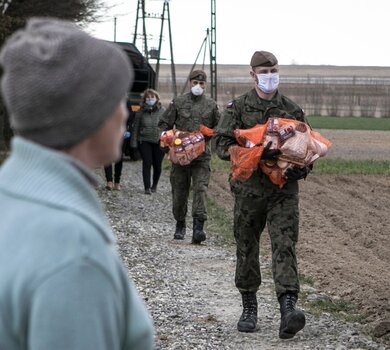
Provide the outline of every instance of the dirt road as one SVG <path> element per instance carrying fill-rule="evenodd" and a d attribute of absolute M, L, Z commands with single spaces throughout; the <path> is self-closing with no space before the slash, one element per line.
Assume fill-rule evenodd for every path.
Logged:
<path fill-rule="evenodd" d="M 199 247 L 191 244 L 191 218 L 188 216 L 187 233 L 184 241 L 173 241 L 174 224 L 171 209 L 171 189 L 167 172 L 163 172 L 157 193 L 149 196 L 143 194 L 141 162 L 125 162 L 122 179 L 122 191 L 106 191 L 103 186 L 98 190 L 118 239 L 118 249 L 138 290 L 145 301 L 155 324 L 157 349 L 177 350 L 280 349 L 296 350 L 359 349 L 382 350 L 390 348 L 389 286 L 390 248 L 389 235 L 390 177 L 370 176 L 342 176 L 310 174 L 306 181 L 302 181 L 300 198 L 301 220 L 298 253 L 300 272 L 314 281 L 314 287 L 303 283 L 303 290 L 311 299 L 329 295 L 334 301 L 341 298 L 358 305 L 361 312 L 367 314 L 363 327 L 357 323 L 343 322 L 324 312 L 317 316 L 307 311 L 307 326 L 292 341 L 278 340 L 279 311 L 272 281 L 269 242 L 266 232 L 262 235 L 262 263 L 263 283 L 259 292 L 259 329 L 253 334 L 238 333 L 236 323 L 241 312 L 240 296 L 234 285 L 235 246 L 213 234 L 210 222 L 207 241 Z M 367 155 L 388 160 L 390 136 L 383 147 L 367 142 L 383 135 L 375 133 L 335 132 L 324 130 L 323 134 L 334 142 L 335 146 L 329 156 L 352 159 L 362 159 L 362 149 L 356 146 L 365 141 Z M 227 182 L 228 172 L 213 172 L 208 194 L 231 212 L 233 201 Z M 367 331 L 380 337 L 373 339 L 367 335 Z M 104 171 L 99 169 L 102 180 Z M 352 142 L 357 139 L 363 142 Z"/>

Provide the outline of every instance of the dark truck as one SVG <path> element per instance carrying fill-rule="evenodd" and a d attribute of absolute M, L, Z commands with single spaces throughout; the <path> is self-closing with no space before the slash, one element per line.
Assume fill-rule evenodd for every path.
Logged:
<path fill-rule="evenodd" d="M 128 94 L 128 107 L 129 113 L 128 130 L 132 133 L 133 124 L 134 122 L 135 112 L 139 109 L 142 102 L 142 94 L 146 89 L 151 88 L 155 89 L 156 78 L 156 74 L 153 68 L 139 50 L 132 43 L 118 42 L 114 42 L 123 49 L 131 61 L 134 71 L 134 82 Z M 136 160 L 140 159 L 138 151 L 129 147 L 130 145 L 131 135 L 129 139 L 125 139 L 123 146 L 123 151 L 124 155 L 130 157 L 131 160 Z"/>

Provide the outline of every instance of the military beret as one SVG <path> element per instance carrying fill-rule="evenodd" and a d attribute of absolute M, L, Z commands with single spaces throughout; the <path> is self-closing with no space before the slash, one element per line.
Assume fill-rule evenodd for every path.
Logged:
<path fill-rule="evenodd" d="M 265 51 L 256 51 L 253 55 L 251 59 L 250 66 L 253 67 L 262 66 L 266 67 L 270 67 L 274 66 L 278 64 L 278 60 L 277 59 L 272 53 Z"/>
<path fill-rule="evenodd" d="M 205 81 L 207 80 L 207 76 L 205 72 L 202 70 L 194 70 L 190 73 L 189 78 L 191 80 L 196 80 L 194 79 L 201 81 Z"/>

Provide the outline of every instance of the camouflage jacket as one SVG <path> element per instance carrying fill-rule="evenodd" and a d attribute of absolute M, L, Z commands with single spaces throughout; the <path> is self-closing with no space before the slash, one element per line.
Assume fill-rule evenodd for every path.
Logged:
<path fill-rule="evenodd" d="M 189 92 L 189 93 L 179 96 L 172 101 L 158 123 L 161 132 L 175 128 L 179 130 L 191 132 L 199 130 L 201 124 L 213 129 L 217 126 L 220 116 L 217 104 L 214 100 L 203 95 L 201 96 L 196 96 Z M 211 151 L 209 141 L 207 141 L 206 151 L 196 160 L 203 160 L 210 159 Z"/>
<path fill-rule="evenodd" d="M 257 94 L 256 89 L 251 90 L 228 104 L 222 115 L 216 130 L 216 150 L 219 157 L 224 160 L 231 160 L 228 151 L 229 147 L 237 143 L 234 134 L 234 129 L 247 129 L 259 124 L 263 124 L 272 116 L 277 117 L 290 118 L 308 123 L 301 108 L 292 101 L 278 92 L 272 100 L 268 101 L 260 98 Z M 267 192 L 275 192 L 279 191 L 287 193 L 298 193 L 298 186 L 297 182 L 287 183 L 282 189 L 270 182 L 267 176 L 258 169 L 247 182 L 231 182 L 232 191 L 236 193 L 240 193 L 244 195 L 261 195 Z"/>

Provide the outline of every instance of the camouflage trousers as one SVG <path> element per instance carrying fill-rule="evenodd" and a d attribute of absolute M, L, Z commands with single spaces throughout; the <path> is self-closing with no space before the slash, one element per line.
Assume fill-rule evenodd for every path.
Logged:
<path fill-rule="evenodd" d="M 234 233 L 237 246 L 236 250 L 237 258 L 235 280 L 236 287 L 241 291 L 257 291 L 261 283 L 259 248 L 260 236 L 267 224 L 272 250 L 272 269 L 276 293 L 278 297 L 287 291 L 299 293 L 299 284 L 295 246 L 298 240 L 299 220 L 298 194 L 284 194 L 276 192 L 263 197 L 253 196 L 244 196 L 236 195 L 234 211 Z"/>
<path fill-rule="evenodd" d="M 193 201 L 192 206 L 192 217 L 197 218 L 203 221 L 207 220 L 207 210 L 206 206 L 207 200 L 207 192 L 210 176 L 210 172 L 209 161 L 195 161 L 187 165 L 183 166 L 175 164 L 172 164 L 170 179 L 172 190 L 172 204 L 173 214 L 176 221 L 183 221 L 186 219 L 189 195 L 192 182 Z"/>

